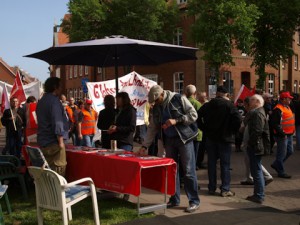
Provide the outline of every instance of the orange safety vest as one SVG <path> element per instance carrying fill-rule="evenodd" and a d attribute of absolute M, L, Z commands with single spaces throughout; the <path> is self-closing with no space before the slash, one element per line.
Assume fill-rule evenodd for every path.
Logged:
<path fill-rule="evenodd" d="M 295 131 L 295 120 L 294 115 L 292 111 L 289 107 L 284 106 L 281 104 L 277 104 L 274 108 L 274 109 L 277 108 L 281 110 L 282 114 L 281 122 L 281 126 L 285 134 L 293 134 Z M 275 131 L 274 131 L 275 133 L 277 132 Z"/>
<path fill-rule="evenodd" d="M 73 110 L 68 106 L 66 106 L 66 111 L 71 122 L 74 123 L 75 122 Z"/>
<path fill-rule="evenodd" d="M 83 117 L 82 123 L 81 126 L 81 131 L 82 135 L 90 135 L 95 134 L 95 130 L 96 124 L 97 114 L 95 110 L 91 109 L 91 111 L 90 112 L 85 109 L 82 109 Z"/>

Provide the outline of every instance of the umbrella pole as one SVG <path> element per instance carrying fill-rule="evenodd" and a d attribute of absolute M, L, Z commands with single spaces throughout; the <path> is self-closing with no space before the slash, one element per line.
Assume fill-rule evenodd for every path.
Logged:
<path fill-rule="evenodd" d="M 118 94 L 119 90 L 118 92 L 119 87 L 118 80 L 118 70 L 117 61 L 115 64 L 115 76 L 116 90 L 116 94 Z"/>

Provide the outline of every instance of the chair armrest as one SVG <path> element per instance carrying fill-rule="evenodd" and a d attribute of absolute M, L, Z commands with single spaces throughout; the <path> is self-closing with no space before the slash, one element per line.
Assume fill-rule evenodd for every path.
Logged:
<path fill-rule="evenodd" d="M 91 178 L 87 177 L 88 178 L 84 178 L 71 182 L 72 183 L 68 183 L 64 185 L 61 186 L 64 188 L 68 188 L 81 183 L 88 182 L 90 185 L 95 183 L 93 181 Z"/>

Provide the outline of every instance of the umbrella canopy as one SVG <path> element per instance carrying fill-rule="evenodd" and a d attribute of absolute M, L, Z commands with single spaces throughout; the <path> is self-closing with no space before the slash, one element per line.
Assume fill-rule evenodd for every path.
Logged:
<path fill-rule="evenodd" d="M 66 44 L 55 47 L 51 47 L 45 50 L 25 56 L 40 59 L 47 62 L 51 65 L 82 65 L 102 67 L 109 67 L 114 66 L 116 70 L 115 73 L 117 80 L 118 76 L 118 66 L 145 65 L 156 65 L 174 61 L 189 60 L 193 60 L 197 59 L 195 55 L 197 49 L 188 47 L 155 42 L 131 39 L 120 36 L 111 36 L 106 38 L 80 42 Z"/>

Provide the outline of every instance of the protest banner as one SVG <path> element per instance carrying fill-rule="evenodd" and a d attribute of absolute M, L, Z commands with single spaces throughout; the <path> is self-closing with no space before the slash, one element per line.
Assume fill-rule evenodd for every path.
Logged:
<path fill-rule="evenodd" d="M 119 92 L 127 92 L 131 100 L 132 105 L 137 109 L 137 125 L 141 125 L 144 124 L 144 112 L 145 106 L 148 100 L 148 93 L 151 87 L 157 84 L 156 82 L 146 78 L 142 76 L 135 72 L 132 72 L 118 79 L 119 85 Z M 99 113 L 100 110 L 104 109 L 104 105 L 103 103 L 105 95 L 111 95 L 116 96 L 116 91 L 115 80 L 107 80 L 109 81 L 97 82 L 87 82 L 88 93 L 90 98 L 93 102 L 93 108 Z"/>

